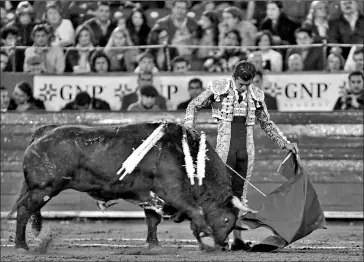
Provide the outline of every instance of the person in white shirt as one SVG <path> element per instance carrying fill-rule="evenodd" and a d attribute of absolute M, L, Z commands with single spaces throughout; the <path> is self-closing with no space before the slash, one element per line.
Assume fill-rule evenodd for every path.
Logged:
<path fill-rule="evenodd" d="M 261 52 L 263 60 L 264 66 L 263 64 L 264 69 L 266 69 L 272 72 L 281 72 L 282 70 L 283 65 L 283 61 L 281 53 L 272 49 L 271 46 L 274 45 L 273 36 L 268 30 L 263 30 L 257 34 L 256 41 L 255 45 L 258 46 Z"/>
<path fill-rule="evenodd" d="M 47 23 L 53 28 L 53 38 L 51 42 L 52 47 L 53 46 L 57 46 L 64 47 L 72 46 L 74 42 L 75 31 L 72 24 L 70 20 L 62 18 L 61 11 L 58 6 L 54 5 L 50 5 L 46 7 L 46 12 L 45 14 Z"/>

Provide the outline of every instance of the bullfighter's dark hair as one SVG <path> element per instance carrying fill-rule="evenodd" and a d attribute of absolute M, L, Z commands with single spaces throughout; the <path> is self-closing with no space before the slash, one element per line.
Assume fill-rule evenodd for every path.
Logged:
<path fill-rule="evenodd" d="M 8 91 L 8 89 L 6 87 L 2 86 L 0 87 L 0 91 Z"/>
<path fill-rule="evenodd" d="M 358 70 L 351 72 L 348 77 L 349 80 L 352 76 L 361 76 L 364 81 L 364 75 L 362 71 Z"/>
<path fill-rule="evenodd" d="M 236 79 L 240 78 L 245 81 L 247 81 L 252 80 L 255 76 L 256 72 L 256 68 L 255 67 L 251 62 L 245 60 L 238 62 L 235 66 L 233 72 L 233 78 Z"/>

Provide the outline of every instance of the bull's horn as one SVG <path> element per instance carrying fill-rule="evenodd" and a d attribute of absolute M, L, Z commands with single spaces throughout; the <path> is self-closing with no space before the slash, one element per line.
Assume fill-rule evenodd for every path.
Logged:
<path fill-rule="evenodd" d="M 232 204 L 239 209 L 244 212 L 258 213 L 256 212 L 259 212 L 251 209 L 247 206 L 242 203 L 236 196 L 233 196 L 232 200 Z"/>

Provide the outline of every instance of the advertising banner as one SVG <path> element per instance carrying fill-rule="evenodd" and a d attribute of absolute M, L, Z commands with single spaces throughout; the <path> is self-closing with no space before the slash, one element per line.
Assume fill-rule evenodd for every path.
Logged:
<path fill-rule="evenodd" d="M 335 74 L 309 73 L 303 74 L 265 74 L 262 89 L 267 93 L 276 98 L 279 111 L 332 111 L 336 101 L 340 95 L 340 90 L 347 87 L 347 73 Z M 58 76 L 40 75 L 34 77 L 34 96 L 44 102 L 47 110 L 52 111 L 59 111 L 68 103 L 73 101 L 77 93 L 85 90 L 90 96 L 107 101 L 113 111 L 119 111 L 122 105 L 122 96 L 136 91 L 137 85 L 137 75 L 113 76 L 70 76 L 56 75 Z M 156 75 L 154 78 L 154 85 L 157 89 L 168 101 L 167 105 L 169 110 L 175 110 L 179 103 L 183 102 L 189 99 L 188 86 L 189 81 L 194 78 L 198 78 L 202 80 L 205 89 L 211 81 L 217 78 L 230 78 L 230 75 L 209 75 L 205 74 L 199 75 L 187 74 L 189 75 Z"/>

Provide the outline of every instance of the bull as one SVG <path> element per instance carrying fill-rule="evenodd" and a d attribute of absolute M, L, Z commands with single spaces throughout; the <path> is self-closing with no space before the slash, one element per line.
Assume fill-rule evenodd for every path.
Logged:
<path fill-rule="evenodd" d="M 207 143 L 205 177 L 202 185 L 191 185 L 186 173 L 181 137 L 186 134 L 192 157 L 196 159 L 199 146 L 199 134 L 191 129 L 187 129 L 179 124 L 165 123 L 164 135 L 160 139 L 144 157 L 132 172 L 121 181 L 116 174 L 121 165 L 146 138 L 158 127 L 161 123 L 140 123 L 116 127 L 60 126 L 50 126 L 42 127 L 34 132 L 30 145 L 26 149 L 23 162 L 24 180 L 20 195 L 10 213 L 9 217 L 17 210 L 15 248 L 29 250 L 25 236 L 27 221 L 33 215 L 32 228 L 36 236 L 40 233 L 42 226 L 41 208 L 54 197 L 64 190 L 71 189 L 86 193 L 99 202 L 108 203 L 118 199 L 122 199 L 140 206 L 144 209 L 148 231 L 146 241 L 149 248 L 158 247 L 157 227 L 161 220 L 162 215 L 170 215 L 175 222 L 181 222 L 185 219 L 191 221 L 191 229 L 201 248 L 224 248 L 226 239 L 233 229 L 237 229 L 236 222 L 240 211 L 254 212 L 243 205 L 233 193 L 232 178 L 225 166 L 211 146 Z"/>

